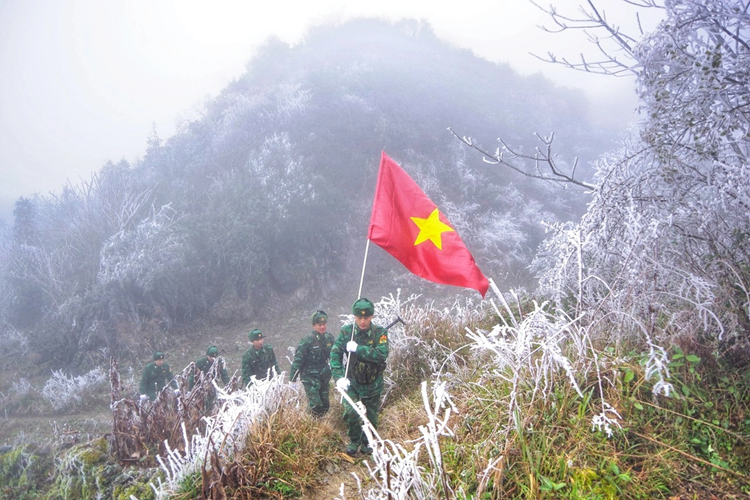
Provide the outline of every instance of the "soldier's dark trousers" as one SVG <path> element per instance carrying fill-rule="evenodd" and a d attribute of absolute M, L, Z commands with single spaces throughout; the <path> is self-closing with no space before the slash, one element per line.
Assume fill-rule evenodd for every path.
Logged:
<path fill-rule="evenodd" d="M 324 415 L 328 412 L 330 406 L 329 395 L 329 388 L 330 374 L 326 377 L 320 377 L 302 378 L 302 383 L 305 390 L 308 401 L 308 407 L 313 414 L 320 417 Z"/>
<path fill-rule="evenodd" d="M 361 401 L 366 410 L 366 417 L 375 429 L 378 424 L 378 418 L 380 407 L 383 388 L 383 382 L 382 377 L 371 384 L 360 384 L 352 380 L 347 393 L 355 403 Z M 362 421 L 359 415 L 345 398 L 344 403 L 344 413 L 343 418 L 348 428 L 348 436 L 352 444 L 360 445 L 364 446 L 367 445 L 367 439 L 362 429 Z"/>

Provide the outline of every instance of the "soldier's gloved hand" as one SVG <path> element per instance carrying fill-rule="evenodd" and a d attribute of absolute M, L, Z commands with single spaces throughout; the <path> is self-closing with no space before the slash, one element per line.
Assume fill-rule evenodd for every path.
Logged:
<path fill-rule="evenodd" d="M 350 383 L 350 381 L 346 378 L 342 377 L 336 381 L 336 387 L 341 390 L 343 391 L 347 391 L 349 387 Z"/>
<path fill-rule="evenodd" d="M 147 395 L 145 394 L 141 394 L 140 397 L 140 404 L 146 403 L 145 402 L 149 399 Z"/>
<path fill-rule="evenodd" d="M 357 350 L 358 345 L 355 341 L 351 340 L 346 345 L 346 349 L 348 352 L 355 353 Z"/>
<path fill-rule="evenodd" d="M 174 394 L 175 396 L 179 396 L 180 394 L 180 390 L 178 389 L 174 389 Z"/>

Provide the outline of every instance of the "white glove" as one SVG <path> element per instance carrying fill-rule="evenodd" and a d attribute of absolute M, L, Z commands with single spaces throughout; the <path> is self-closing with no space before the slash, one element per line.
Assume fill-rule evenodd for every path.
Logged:
<path fill-rule="evenodd" d="M 142 404 L 146 402 L 149 399 L 147 395 L 145 394 L 141 394 L 140 397 L 140 403 Z"/>
<path fill-rule="evenodd" d="M 358 345 L 355 341 L 351 340 L 346 345 L 346 349 L 348 352 L 355 353 L 357 350 Z"/>
<path fill-rule="evenodd" d="M 336 388 L 337 388 L 343 391 L 347 391 L 349 387 L 350 383 L 350 381 L 346 378 L 342 377 L 336 381 Z"/>
<path fill-rule="evenodd" d="M 179 389 L 175 389 L 174 391 L 174 395 L 177 396 L 181 395 L 180 394 L 180 390 Z"/>

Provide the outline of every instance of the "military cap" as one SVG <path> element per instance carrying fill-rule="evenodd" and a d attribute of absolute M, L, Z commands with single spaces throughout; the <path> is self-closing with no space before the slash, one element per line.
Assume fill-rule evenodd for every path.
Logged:
<path fill-rule="evenodd" d="M 163 352 L 159 351 L 158 351 L 154 353 L 154 355 L 153 359 L 155 360 L 164 359 L 165 356 Z"/>
<path fill-rule="evenodd" d="M 355 302 L 352 307 L 352 311 L 355 316 L 360 317 L 368 317 L 374 315 L 374 305 L 369 299 L 362 297 Z"/>
<path fill-rule="evenodd" d="M 264 338 L 263 334 L 262 333 L 259 329 L 254 329 L 248 334 L 250 341 L 252 341 Z"/>
<path fill-rule="evenodd" d="M 217 347 L 215 346 L 210 346 L 207 350 L 206 352 L 207 356 L 214 357 L 216 357 L 219 353 L 219 351 Z"/>
<path fill-rule="evenodd" d="M 312 316 L 312 323 L 313 325 L 323 323 L 327 323 L 327 319 L 328 317 L 325 311 L 321 310 L 317 310 Z"/>

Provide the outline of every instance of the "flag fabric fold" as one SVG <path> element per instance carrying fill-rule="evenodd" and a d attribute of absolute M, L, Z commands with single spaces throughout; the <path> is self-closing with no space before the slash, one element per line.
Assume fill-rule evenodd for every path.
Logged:
<path fill-rule="evenodd" d="M 383 152 L 379 171 L 368 234 L 368 239 L 388 252 L 414 274 L 436 283 L 476 289 L 484 298 L 490 283 L 477 266 L 472 255 L 445 216 L 404 170 Z"/>

